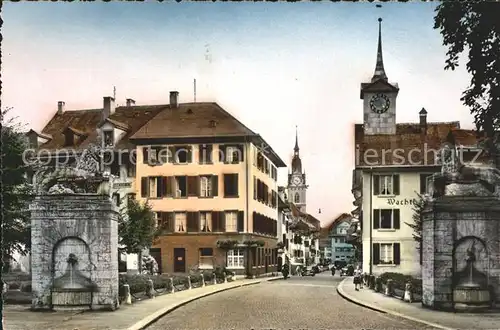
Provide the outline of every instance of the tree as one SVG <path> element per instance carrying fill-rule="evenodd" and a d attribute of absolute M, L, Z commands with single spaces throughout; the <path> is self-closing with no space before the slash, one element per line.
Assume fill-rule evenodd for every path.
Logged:
<path fill-rule="evenodd" d="M 417 193 L 417 198 L 415 203 L 412 208 L 413 212 L 412 219 L 412 223 L 405 222 L 409 227 L 413 229 L 413 233 L 412 234 L 413 238 L 417 243 L 417 249 L 420 255 L 420 263 L 422 263 L 422 213 L 425 207 L 425 200 L 422 195 Z"/>
<path fill-rule="evenodd" d="M 140 254 L 144 249 L 149 248 L 154 244 L 155 239 L 161 235 L 163 228 L 157 226 L 155 215 L 148 202 L 141 203 L 134 199 L 130 199 L 127 204 L 126 208 L 122 209 L 122 215 L 120 219 L 118 227 L 119 237 L 119 245 L 124 246 L 119 250 L 122 252 Z"/>
<path fill-rule="evenodd" d="M 2 257 L 1 270 L 6 271 L 15 251 L 24 255 L 30 250 L 31 244 L 30 217 L 28 206 L 32 196 L 32 187 L 28 182 L 27 177 L 30 167 L 25 161 L 23 155 L 28 148 L 28 144 L 25 136 L 22 131 L 23 126 L 17 122 L 17 118 L 6 119 L 6 116 L 12 108 L 9 108 L 1 111 L 1 120 L 2 124 L 1 137 L 1 152 L 2 172 L 1 176 L 2 184 L 2 211 L 3 215 L 2 224 Z"/>
<path fill-rule="evenodd" d="M 445 70 L 454 70 L 459 64 L 459 57 L 468 50 L 468 60 L 466 66 L 467 71 L 472 75 L 469 87 L 463 92 L 461 100 L 469 109 L 474 118 L 477 131 L 483 131 L 487 138 L 485 146 L 490 153 L 496 153 L 494 142 L 494 133 L 500 126 L 500 5 L 494 2 L 464 1 L 445 1 L 437 6 L 434 21 L 434 28 L 439 30 L 443 37 L 443 45 L 448 48 L 446 60 Z"/>

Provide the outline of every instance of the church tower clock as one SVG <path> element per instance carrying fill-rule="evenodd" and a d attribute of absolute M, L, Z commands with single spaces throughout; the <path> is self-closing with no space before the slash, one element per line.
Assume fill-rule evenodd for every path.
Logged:
<path fill-rule="evenodd" d="M 298 138 L 298 133 L 296 130 L 296 138 L 294 150 L 294 155 L 292 159 L 291 166 L 291 173 L 289 173 L 288 178 L 287 191 L 288 201 L 294 203 L 298 208 L 301 212 L 306 212 L 306 192 L 309 185 L 306 185 L 306 175 L 302 168 L 302 164 L 299 153 Z"/>
<path fill-rule="evenodd" d="M 364 127 L 364 131 L 365 135 L 387 134 L 396 134 L 396 100 L 399 90 L 398 83 L 389 83 L 384 67 L 382 51 L 381 23 L 383 19 L 379 18 L 379 29 L 377 55 L 376 65 L 374 74 L 370 82 L 361 84 L 361 90 L 360 97 L 363 101 Z"/>

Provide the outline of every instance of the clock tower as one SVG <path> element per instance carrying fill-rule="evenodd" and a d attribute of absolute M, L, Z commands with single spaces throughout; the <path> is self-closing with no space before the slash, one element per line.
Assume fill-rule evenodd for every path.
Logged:
<path fill-rule="evenodd" d="M 399 90 L 398 83 L 389 83 L 384 67 L 382 52 L 382 46 L 381 27 L 382 19 L 378 18 L 379 26 L 378 42 L 376 66 L 374 74 L 370 82 L 361 84 L 361 88 L 360 97 L 363 101 L 363 117 L 364 131 L 365 135 L 390 134 L 396 134 L 396 100 Z"/>
<path fill-rule="evenodd" d="M 299 153 L 298 138 L 298 133 L 296 129 L 296 138 L 294 150 L 294 155 L 292 159 L 291 166 L 291 172 L 288 176 L 288 180 L 287 191 L 288 201 L 294 203 L 298 208 L 301 212 L 306 212 L 306 191 L 308 187 L 306 184 L 306 175 L 302 168 L 302 164 Z"/>

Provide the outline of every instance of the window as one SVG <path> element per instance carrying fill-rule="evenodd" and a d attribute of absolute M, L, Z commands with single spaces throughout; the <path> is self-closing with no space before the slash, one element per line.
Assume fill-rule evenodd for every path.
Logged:
<path fill-rule="evenodd" d="M 429 192 L 430 179 L 431 179 L 432 174 L 420 174 L 420 194 L 424 194 Z"/>
<path fill-rule="evenodd" d="M 209 144 L 210 145 L 201 144 L 203 145 L 199 145 L 199 164 L 212 164 L 213 162 L 213 145 Z"/>
<path fill-rule="evenodd" d="M 226 155 L 225 155 L 227 164 L 228 163 L 236 163 L 238 162 L 238 158 L 237 149 L 234 147 L 227 147 L 226 150 Z"/>
<path fill-rule="evenodd" d="M 211 197 L 212 195 L 211 191 L 212 191 L 211 177 L 209 176 L 201 176 L 200 179 L 200 197 Z"/>
<path fill-rule="evenodd" d="M 152 198 L 156 198 L 160 196 L 158 193 L 158 177 L 149 177 L 149 192 L 148 196 Z"/>
<path fill-rule="evenodd" d="M 391 264 L 400 265 L 400 243 L 373 243 L 373 263 L 377 265 L 378 264 Z"/>
<path fill-rule="evenodd" d="M 230 268 L 244 268 L 244 251 L 241 249 L 232 249 L 234 250 L 229 250 L 227 253 L 227 267 Z"/>
<path fill-rule="evenodd" d="M 103 134 L 103 143 L 105 147 L 112 147 L 114 144 L 114 135 L 112 130 L 108 131 L 104 131 Z"/>
<path fill-rule="evenodd" d="M 400 229 L 400 209 L 373 209 L 373 229 Z"/>
<path fill-rule="evenodd" d="M 120 165 L 117 159 L 115 159 L 110 166 L 110 173 L 115 176 L 120 177 Z"/>
<path fill-rule="evenodd" d="M 128 206 L 131 202 L 131 201 L 136 199 L 136 194 L 134 193 L 130 193 L 128 194 L 127 195 L 127 204 Z"/>
<path fill-rule="evenodd" d="M 203 232 L 210 232 L 212 229 L 212 221 L 211 212 L 200 212 L 200 231 Z"/>
<path fill-rule="evenodd" d="M 200 248 L 199 251 L 199 268 L 202 269 L 213 269 L 213 248 Z"/>
<path fill-rule="evenodd" d="M 186 213 L 175 213 L 175 232 L 186 232 L 187 222 Z"/>
<path fill-rule="evenodd" d="M 374 191 L 374 195 L 399 195 L 399 175 L 374 175 L 373 178 Z"/>
<path fill-rule="evenodd" d="M 299 193 L 295 193 L 294 198 L 294 203 L 300 203 L 300 197 Z"/>
<path fill-rule="evenodd" d="M 135 177 L 136 175 L 136 166 L 135 168 L 136 160 L 136 153 L 134 152 L 130 152 L 132 153 L 122 154 L 122 163 L 126 168 L 127 173 L 127 177 Z"/>
<path fill-rule="evenodd" d="M 224 174 L 224 197 L 238 197 L 238 174 Z"/>
<path fill-rule="evenodd" d="M 175 147 L 175 155 L 174 160 L 175 158 L 175 163 L 180 164 L 181 164 L 191 163 L 191 146 L 179 146 Z"/>
<path fill-rule="evenodd" d="M 225 214 L 226 232 L 236 232 L 237 230 L 237 223 L 238 213 L 235 211 L 226 211 Z"/>
<path fill-rule="evenodd" d="M 187 197 L 187 177 L 185 176 L 176 176 L 175 179 L 175 185 L 176 183 L 175 189 L 176 187 L 175 193 L 175 197 L 179 198 L 180 197 Z"/>

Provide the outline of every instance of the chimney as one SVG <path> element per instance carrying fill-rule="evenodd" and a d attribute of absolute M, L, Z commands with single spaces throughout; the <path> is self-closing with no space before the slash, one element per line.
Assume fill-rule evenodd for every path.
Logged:
<path fill-rule="evenodd" d="M 423 107 L 422 109 L 419 113 L 420 119 L 420 126 L 421 132 L 426 133 L 427 129 L 427 112 Z"/>
<path fill-rule="evenodd" d="M 108 96 L 103 98 L 103 108 L 102 119 L 105 120 L 112 114 L 115 112 L 115 102 L 114 98 Z"/>
<path fill-rule="evenodd" d="M 177 108 L 178 106 L 178 98 L 179 92 L 177 91 L 171 91 L 170 94 L 170 107 L 173 108 Z"/>
<path fill-rule="evenodd" d="M 65 102 L 63 101 L 58 101 L 58 107 L 57 114 L 62 114 L 64 111 L 65 106 Z"/>
<path fill-rule="evenodd" d="M 129 107 L 134 106 L 135 104 L 135 100 L 128 98 L 126 100 L 126 106 Z"/>

